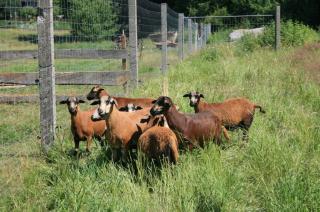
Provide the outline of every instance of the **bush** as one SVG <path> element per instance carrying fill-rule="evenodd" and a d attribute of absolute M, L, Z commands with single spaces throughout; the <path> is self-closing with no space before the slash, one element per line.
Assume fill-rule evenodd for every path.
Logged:
<path fill-rule="evenodd" d="M 24 20 L 28 20 L 35 19 L 37 15 L 37 9 L 33 7 L 28 6 L 26 7 L 22 7 L 19 11 L 19 17 L 23 19 Z"/>
<path fill-rule="evenodd" d="M 85 0 L 73 0 L 72 3 L 71 17 L 72 21 L 71 28 L 72 28 L 71 33 L 75 36 L 79 36 L 84 40 L 100 40 L 105 39 L 113 35 L 117 30 L 115 26 L 116 20 L 116 16 L 115 9 L 113 6 L 111 1 L 99 0 L 91 0 L 90 3 Z"/>
<path fill-rule="evenodd" d="M 250 34 L 245 34 L 240 40 L 238 44 L 239 47 L 242 51 L 247 52 L 252 52 L 258 48 L 260 47 L 259 40 L 257 38 Z"/>
<path fill-rule="evenodd" d="M 290 21 L 282 22 L 281 25 L 281 42 L 282 46 L 297 46 L 301 45 L 315 41 L 319 39 L 319 37 L 316 31 L 315 31 L 311 28 L 298 22 L 296 22 L 289 20 Z M 259 37 L 259 42 L 261 46 L 274 46 L 275 44 L 275 27 L 274 23 L 269 26 L 266 29 L 263 35 Z"/>

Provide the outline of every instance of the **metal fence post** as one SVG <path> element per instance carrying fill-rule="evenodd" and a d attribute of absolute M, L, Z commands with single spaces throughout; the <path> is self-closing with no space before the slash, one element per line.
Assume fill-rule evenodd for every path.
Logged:
<path fill-rule="evenodd" d="M 42 148 L 46 153 L 49 149 L 54 143 L 55 136 L 56 116 L 56 107 L 55 84 L 55 76 L 54 59 L 53 18 L 53 4 L 52 0 L 39 0 L 38 3 L 40 10 L 37 18 L 38 40 L 38 48 L 39 84 L 40 110 L 40 127 Z"/>
<path fill-rule="evenodd" d="M 178 28 L 178 32 L 179 30 L 178 34 L 179 38 L 178 37 L 178 41 L 179 39 L 178 44 L 179 58 L 181 62 L 183 60 L 184 54 L 183 49 L 184 43 L 183 43 L 184 41 L 183 36 L 184 38 L 183 32 L 184 34 L 184 15 L 183 13 L 179 13 Z"/>
<path fill-rule="evenodd" d="M 198 49 L 198 23 L 195 23 L 195 35 L 194 39 L 195 39 L 194 51 L 197 51 Z"/>
<path fill-rule="evenodd" d="M 275 35 L 275 49 L 278 50 L 280 49 L 281 45 L 281 38 L 280 31 L 281 27 L 280 18 L 280 6 L 276 6 L 276 14 Z"/>
<path fill-rule="evenodd" d="M 192 53 L 192 38 L 193 40 L 192 33 L 192 21 L 189 17 L 188 22 L 188 41 L 189 53 Z"/>
<path fill-rule="evenodd" d="M 161 3 L 161 33 L 162 51 L 162 57 L 161 70 L 163 74 L 166 74 L 167 70 L 168 59 L 167 54 L 167 4 L 165 3 Z"/>
<path fill-rule="evenodd" d="M 130 64 L 131 80 L 130 80 L 133 87 L 137 87 L 138 85 L 138 51 L 137 32 L 137 1 L 135 0 L 128 0 L 129 14 L 129 38 L 130 58 Z"/>

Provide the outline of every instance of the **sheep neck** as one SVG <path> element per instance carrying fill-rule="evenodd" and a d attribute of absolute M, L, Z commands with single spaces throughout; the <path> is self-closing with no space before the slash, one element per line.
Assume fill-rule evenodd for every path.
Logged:
<path fill-rule="evenodd" d="M 170 107 L 168 111 L 164 113 L 165 116 L 167 120 L 169 126 L 175 130 L 181 133 L 184 133 L 187 121 L 187 117 L 183 114 L 178 112 L 175 107 Z"/>

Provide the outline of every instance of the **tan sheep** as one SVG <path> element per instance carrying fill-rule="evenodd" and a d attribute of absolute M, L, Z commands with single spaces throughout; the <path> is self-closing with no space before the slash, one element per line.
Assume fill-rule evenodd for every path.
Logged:
<path fill-rule="evenodd" d="M 80 141 L 87 141 L 86 147 L 86 151 L 90 153 L 90 149 L 92 142 L 92 138 L 97 138 L 103 146 L 103 142 L 102 138 L 105 134 L 106 129 L 106 125 L 105 121 L 101 121 L 95 122 L 91 120 L 91 116 L 92 116 L 96 109 L 93 109 L 85 111 L 81 111 L 79 105 L 80 103 L 84 103 L 86 101 L 81 100 L 76 97 L 69 97 L 69 98 L 60 102 L 60 104 L 67 104 L 69 112 L 71 116 L 71 130 L 74 140 L 76 154 L 79 152 L 79 145 Z"/>

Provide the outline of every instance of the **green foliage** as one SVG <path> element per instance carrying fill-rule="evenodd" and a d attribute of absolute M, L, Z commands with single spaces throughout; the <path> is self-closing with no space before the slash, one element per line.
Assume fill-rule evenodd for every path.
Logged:
<path fill-rule="evenodd" d="M 306 43 L 309 43 L 314 41 L 319 40 L 319 36 L 316 31 L 315 31 L 309 27 L 301 23 L 292 21 L 293 20 L 291 20 L 287 21 L 281 22 L 281 44 L 284 46 L 295 46 L 302 45 Z M 267 27 L 263 35 L 259 37 L 259 41 L 261 46 L 274 46 L 275 38 L 274 39 L 275 33 L 275 27 L 273 22 L 271 25 Z"/>
<path fill-rule="evenodd" d="M 75 36 L 78 36 L 85 40 L 101 40 L 111 36 L 118 30 L 115 25 L 117 17 L 116 18 L 115 9 L 113 6 L 111 1 L 99 0 L 92 0 L 88 6 L 88 1 L 84 0 L 73 0 L 72 3 L 71 17 L 72 21 L 71 27 L 72 29 L 71 33 Z"/>
<path fill-rule="evenodd" d="M 24 20 L 28 20 L 35 19 L 37 15 L 37 9 L 33 7 L 29 7 L 30 6 L 26 7 L 22 7 L 19 11 L 19 17 L 23 19 Z"/>
<path fill-rule="evenodd" d="M 237 44 L 238 48 L 242 51 L 247 52 L 252 52 L 260 47 L 260 44 L 258 39 L 253 36 L 249 34 L 245 34 L 240 40 Z"/>

